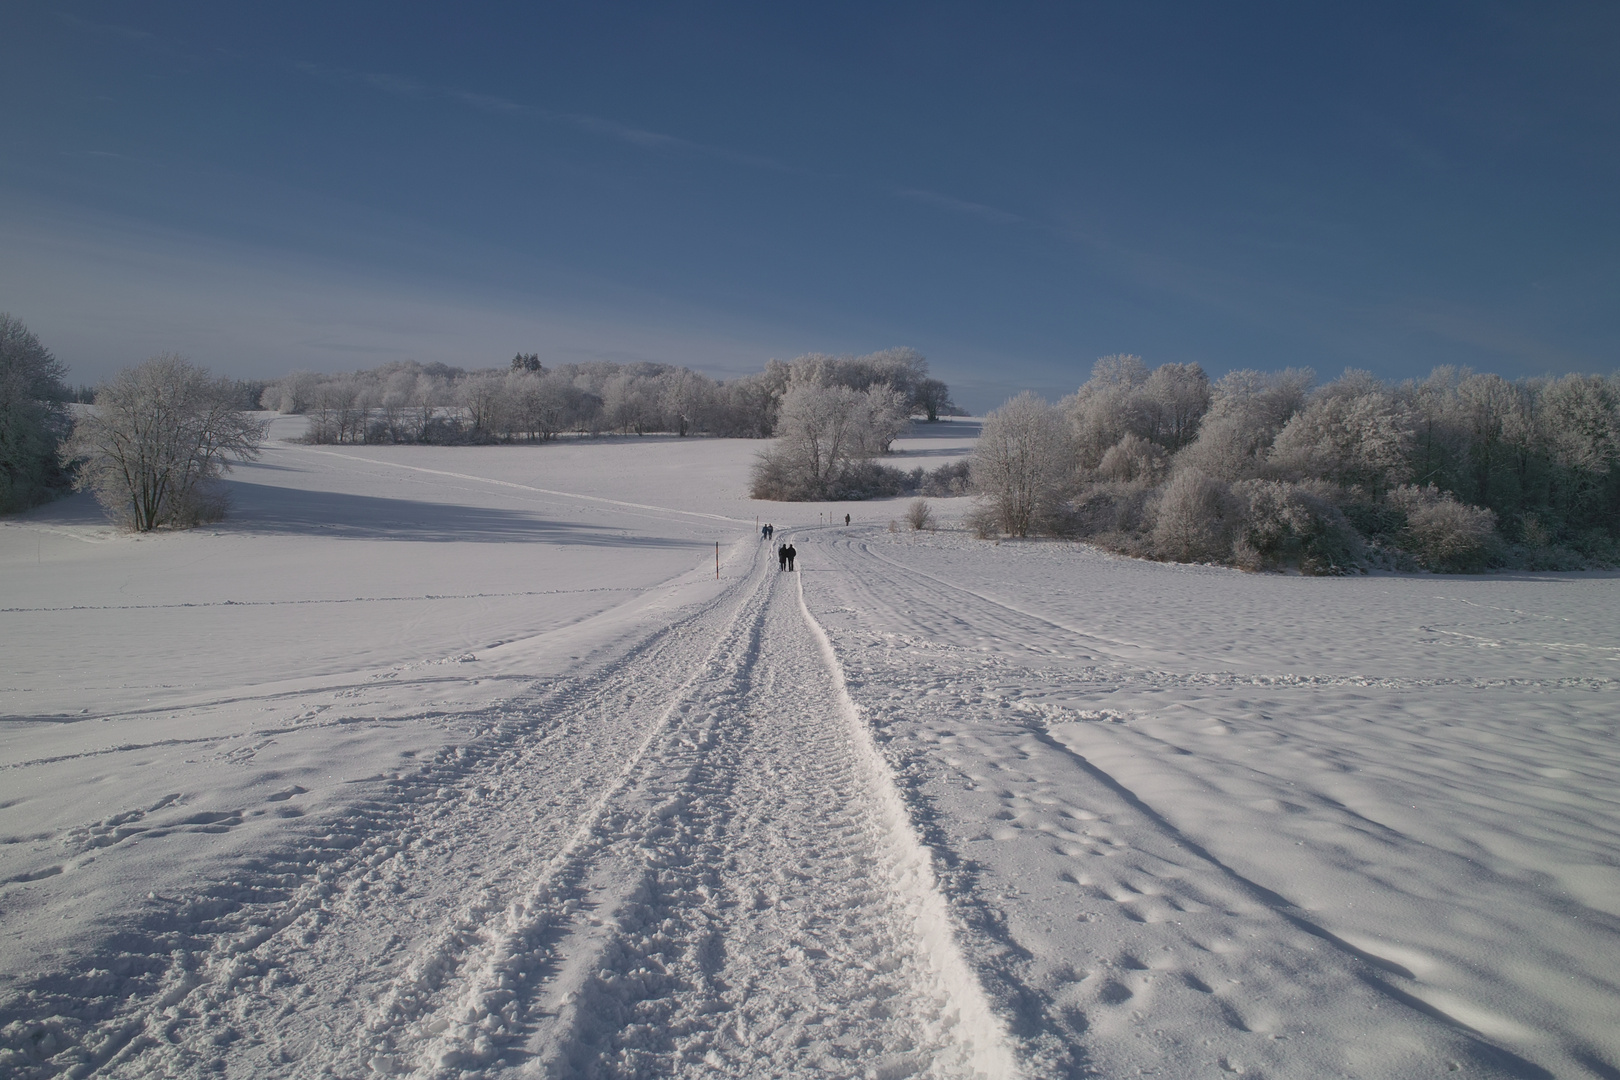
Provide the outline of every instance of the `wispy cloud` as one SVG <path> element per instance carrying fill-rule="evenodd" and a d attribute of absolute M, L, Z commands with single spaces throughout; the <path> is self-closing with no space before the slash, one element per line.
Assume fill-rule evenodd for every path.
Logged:
<path fill-rule="evenodd" d="M 395 96 L 411 98 L 421 98 L 430 96 L 426 87 L 415 81 L 392 75 L 377 73 L 355 73 L 353 78 L 373 89 Z"/>
<path fill-rule="evenodd" d="M 516 102 L 497 96 L 462 90 L 452 90 L 447 93 L 455 100 L 475 109 L 500 114 L 528 113 L 528 108 Z"/>
<path fill-rule="evenodd" d="M 546 123 L 561 125 L 649 150 L 686 153 L 719 159 L 754 168 L 788 172 L 788 167 L 770 158 L 703 143 L 593 115 L 558 111 L 524 104 L 502 97 L 456 87 L 436 86 L 406 77 L 386 73 L 364 72 L 300 61 L 293 64 L 297 69 L 313 77 L 354 83 L 395 97 L 417 100 L 442 100 L 490 113 L 518 117 L 527 117 Z"/>
<path fill-rule="evenodd" d="M 571 125 L 581 130 L 603 135 L 641 147 L 655 148 L 708 149 L 678 137 L 628 126 L 614 121 L 583 114 L 547 113 L 546 118 Z"/>
<path fill-rule="evenodd" d="M 991 206 L 924 189 L 905 188 L 896 190 L 895 194 L 900 197 L 950 212 L 974 217 L 997 224 L 1007 225 L 1023 223 L 1026 219 L 1016 214 Z"/>
<path fill-rule="evenodd" d="M 52 13 L 56 18 L 77 28 L 89 32 L 122 37 L 129 40 L 144 41 L 155 40 L 155 35 L 149 32 L 121 25 L 97 22 L 66 12 L 58 10 Z"/>

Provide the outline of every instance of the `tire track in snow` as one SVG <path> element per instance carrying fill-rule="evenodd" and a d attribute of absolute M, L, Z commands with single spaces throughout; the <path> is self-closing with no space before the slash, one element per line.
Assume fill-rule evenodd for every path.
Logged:
<path fill-rule="evenodd" d="M 499 1030 L 529 1029 L 525 1063 L 543 1074 L 601 1076 L 759 1075 L 814 1071 L 831 1075 L 1015 1076 L 1016 1065 L 994 1014 L 955 945 L 945 902 L 934 886 L 930 858 L 911 829 L 901 801 L 846 692 L 829 645 L 800 597 L 775 574 L 756 572 L 749 595 L 681 702 L 656 749 L 636 762 L 634 781 L 608 799 L 602 821 L 506 928 L 432 1024 L 448 1032 L 411 1063 L 422 1074 L 524 1063 L 487 1034 L 488 1018 L 500 1014 Z"/>
<path fill-rule="evenodd" d="M 877 678 L 873 696 L 918 700 L 938 692 L 947 711 L 954 691 L 970 709 L 918 734 L 952 748 L 921 743 L 898 756 L 902 771 L 952 775 L 961 764 L 969 790 L 986 789 L 968 799 L 951 796 L 955 822 L 989 819 L 999 826 L 985 834 L 936 840 L 943 852 L 984 838 L 1034 851 L 1049 844 L 1063 859 L 1045 864 L 1048 873 L 1075 858 L 1082 861 L 1057 873 L 1058 886 L 1029 873 L 1030 887 L 1056 894 L 1018 913 L 1020 932 L 1009 936 L 1005 919 L 973 928 L 1014 946 L 1024 956 L 983 966 L 990 986 L 1002 992 L 999 980 L 1025 990 L 1033 1008 L 1018 1020 L 1047 1026 L 1097 1053 L 1096 1067 L 1111 1065 L 1095 1036 L 1117 1023 L 1117 1012 L 1186 991 L 1157 972 L 1175 972 L 1193 994 L 1229 1011 L 1223 1025 L 1243 1034 L 1275 1025 L 1266 1014 L 1289 1002 L 1297 1018 L 1352 1008 L 1373 1015 L 1382 999 L 1408 1009 L 1379 1011 L 1383 1037 L 1397 1046 L 1405 1038 L 1434 1056 L 1452 1055 L 1484 1075 L 1547 1076 L 1545 1069 L 1508 1048 L 1501 1017 L 1427 991 L 1410 970 L 1331 931 L 1311 910 L 1243 873 L 1174 825 L 1152 802 L 1081 750 L 1049 732 L 1038 705 L 1030 718 L 994 714 L 998 696 L 978 693 L 987 675 L 974 664 L 1025 667 L 1030 685 L 1048 690 L 1064 672 L 1014 654 L 963 663 L 961 645 L 919 649 L 897 664 L 900 682 Z M 1005 647 L 1076 630 L 849 543 L 839 546 L 842 587 L 864 607 L 926 627 L 932 618 Z M 1368 679 L 1328 676 L 1263 676 L 1162 672 L 1115 663 L 1074 681 L 1095 683 L 1098 691 L 1131 684 L 1163 688 L 1192 685 L 1369 686 L 1392 688 L 1487 684 L 1475 679 Z M 1053 956 L 1017 947 L 1017 935 L 1039 941 L 1049 930 L 1044 920 L 1080 909 L 1079 922 L 1124 916 L 1116 956 L 1101 963 L 1077 953 L 1055 964 Z M 1199 953 L 1243 959 L 1246 951 L 1255 955 L 1235 972 L 1252 991 L 1235 1009 L 1219 995 L 1223 987 Z M 1009 846 L 986 859 L 995 890 L 1032 869 L 1030 856 L 997 859 Z M 1277 1062 L 1295 1075 L 1322 1074 L 1306 1054 L 1335 1051 L 1325 1038 Z M 963 881 L 952 896 L 961 906 L 1000 906 L 983 882 Z M 1615 680 L 1505 680 L 1488 683 L 1602 690 Z M 1268 946 L 1231 949 L 1229 923 L 1250 923 L 1243 935 Z M 1195 963 L 1184 966 L 1154 954 L 1190 946 Z M 916 710 L 879 706 L 902 725 L 914 719 Z M 885 563 L 884 575 L 861 572 L 863 555 Z M 914 817 L 934 816 L 920 792 Z M 972 798 L 988 806 L 976 814 L 967 809 Z M 1597 1061 L 1595 1047 L 1577 1049 Z"/>
<path fill-rule="evenodd" d="M 1046 615 L 1041 615 L 925 571 L 908 566 L 873 550 L 869 544 L 845 539 L 838 545 L 851 554 L 881 562 L 889 569 L 935 587 L 907 597 L 906 613 L 920 630 L 932 631 L 947 625 L 969 626 L 956 612 L 971 609 L 975 613 L 971 627 L 981 640 L 1003 644 L 1021 641 L 1031 629 L 1037 639 L 1057 629 L 1083 646 L 1123 649 L 1140 648 L 1134 644 L 1091 634 Z M 1460 686 L 1487 688 L 1511 687 L 1602 690 L 1620 689 L 1620 679 L 1600 676 L 1547 679 L 1504 678 L 1425 678 L 1293 673 L 1247 673 L 1227 671 L 1171 671 L 1146 667 L 1111 655 L 1088 655 L 1097 665 L 1090 670 L 1091 682 L 1145 682 L 1156 686 L 1357 687 L 1396 689 Z M 965 605 L 951 605 L 937 598 L 941 589 L 970 599 Z M 1546 648 L 1618 650 L 1574 644 L 1513 643 L 1517 645 L 1534 644 Z M 1438 635 L 1450 632 L 1423 625 L 1417 629 Z M 884 601 L 865 589 L 880 605 Z M 1002 613 L 993 615 L 986 608 Z"/>
<path fill-rule="evenodd" d="M 411 1049 L 444 1033 L 430 1029 L 498 939 L 504 914 L 580 830 L 598 817 L 603 797 L 707 658 L 717 638 L 737 619 L 735 586 L 618 650 L 601 668 L 482 710 L 444 717 L 440 722 L 465 730 L 463 746 L 440 749 L 427 761 L 369 780 L 336 815 L 313 818 L 284 846 L 230 867 L 231 880 L 200 885 L 196 895 L 148 897 L 125 918 L 109 948 L 88 959 L 93 968 L 46 972 L 0 1006 L 0 1028 L 27 1047 L 28 1066 L 18 1077 L 102 1074 L 167 1077 L 226 1071 L 240 1076 L 364 1075 L 399 1067 L 395 1042 Z M 360 1008 L 368 1000 L 391 1010 Z"/>
<path fill-rule="evenodd" d="M 616 666 L 610 681 L 634 684 L 659 677 L 679 685 L 658 695 L 661 706 L 646 735 L 615 775 L 606 777 L 573 832 L 547 861 L 518 870 L 524 884 L 498 902 L 491 896 L 471 905 L 418 956 L 389 992 L 368 1024 L 377 1051 L 368 1062 L 374 1071 L 454 1075 L 469 1067 L 495 1067 L 518 1059 L 502 1055 L 520 1036 L 553 1026 L 542 1013 L 550 999 L 521 993 L 577 975 L 580 951 L 590 952 L 600 938 L 597 910 L 620 902 L 639 883 L 633 870 L 614 863 L 605 850 L 631 785 L 644 781 L 650 752 L 690 708 L 691 691 L 735 641 L 756 596 L 761 572 L 757 565 L 746 580 L 754 584 L 735 604 L 705 649 L 641 654 Z M 477 939 L 472 948 L 463 947 L 468 937 Z"/>

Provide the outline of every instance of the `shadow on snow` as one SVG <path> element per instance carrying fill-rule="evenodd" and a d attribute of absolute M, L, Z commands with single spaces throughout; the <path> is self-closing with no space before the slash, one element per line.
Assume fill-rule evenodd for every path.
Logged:
<path fill-rule="evenodd" d="M 525 512 L 495 508 L 305 490 L 227 480 L 232 506 L 224 522 L 212 527 L 222 531 L 267 535 L 303 535 L 353 539 L 431 542 L 505 543 L 526 542 L 634 548 L 706 548 L 710 542 L 663 536 L 634 535 L 617 528 L 548 520 Z"/>

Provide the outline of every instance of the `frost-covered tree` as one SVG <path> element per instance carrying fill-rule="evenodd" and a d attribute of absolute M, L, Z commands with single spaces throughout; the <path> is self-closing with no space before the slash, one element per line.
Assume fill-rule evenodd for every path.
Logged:
<path fill-rule="evenodd" d="M 1405 485 L 1391 492 L 1391 501 L 1405 513 L 1405 545 L 1430 569 L 1450 571 L 1468 571 L 1482 568 L 1496 526 L 1496 515 L 1490 509 L 1464 505 L 1450 492 L 1442 491 L 1432 485 L 1424 487 Z"/>
<path fill-rule="evenodd" d="M 374 387 L 370 381 L 353 376 L 345 376 L 317 383 L 310 391 L 308 412 L 311 417 L 310 434 L 312 441 L 324 443 L 364 442 L 368 432 L 369 406 L 375 398 Z"/>
<path fill-rule="evenodd" d="M 1269 459 L 1273 472 L 1291 479 L 1323 478 L 1364 493 L 1376 503 L 1390 487 L 1408 480 L 1415 428 L 1410 410 L 1367 371 L 1348 371 L 1340 379 L 1324 387 L 1303 408 L 1292 416 L 1276 436 Z"/>
<path fill-rule="evenodd" d="M 1075 470 L 1075 442 L 1072 429 L 1059 409 L 1026 391 L 987 415 L 972 460 L 972 477 L 986 523 L 1010 535 L 1021 537 L 1056 522 Z"/>
<path fill-rule="evenodd" d="M 263 408 L 286 414 L 303 414 L 311 408 L 315 389 L 323 380 L 322 376 L 308 372 L 298 371 L 269 384 L 261 397 L 261 404 Z"/>
<path fill-rule="evenodd" d="M 1210 406 L 1212 395 L 1210 381 L 1199 364 L 1162 364 L 1153 370 L 1142 386 L 1141 396 L 1142 402 L 1141 411 L 1148 426 L 1147 439 L 1172 453 L 1189 444 L 1195 436 L 1200 422 Z"/>
<path fill-rule="evenodd" d="M 260 399 L 264 407 L 312 417 L 307 437 L 314 442 L 483 442 L 549 439 L 561 431 L 700 434 L 767 439 L 774 434 L 781 401 L 790 386 L 835 387 L 899 397 L 897 432 L 912 413 L 951 408 L 945 384 L 927 378 L 927 362 L 916 350 L 901 348 L 860 356 L 807 355 L 789 363 L 769 360 L 762 372 L 721 383 L 689 368 L 653 363 L 622 364 L 604 361 L 546 366 L 532 353 L 520 353 L 504 367 L 469 371 L 441 364 L 391 363 L 370 370 L 338 375 L 295 373 L 265 387 Z M 876 422 L 864 426 L 885 449 L 890 439 Z"/>
<path fill-rule="evenodd" d="M 1136 434 L 1126 434 L 1120 441 L 1106 451 L 1096 469 L 1097 478 L 1107 482 L 1150 483 L 1159 480 L 1167 469 L 1168 456 L 1162 448 Z"/>
<path fill-rule="evenodd" d="M 1360 565 L 1364 544 L 1336 503 L 1337 487 L 1321 482 L 1287 482 L 1253 479 L 1235 482 L 1230 487 L 1232 502 L 1226 509 L 1234 514 L 1231 562 L 1251 571 L 1280 566 L 1296 566 L 1311 574 L 1341 574 Z"/>
<path fill-rule="evenodd" d="M 40 503 L 68 486 L 69 480 L 58 459 L 59 446 L 68 429 L 63 403 L 70 395 L 64 382 L 65 368 L 19 320 L 0 312 L 0 513 L 18 510 Z"/>
<path fill-rule="evenodd" d="M 1257 477 L 1265 471 L 1266 456 L 1279 432 L 1304 405 L 1315 375 L 1308 369 L 1291 368 L 1269 374 L 1247 369 L 1231 372 L 1213 385 L 1211 405 L 1200 424 L 1196 440 L 1177 456 L 1180 464 L 1197 469 L 1208 476 L 1229 480 Z"/>
<path fill-rule="evenodd" d="M 1448 478 L 1467 502 L 1481 505 L 1514 504 L 1521 502 L 1523 487 L 1519 475 L 1520 449 L 1528 449 L 1533 439 L 1532 405 L 1527 388 L 1492 374 L 1467 374 L 1457 382 L 1451 414 L 1462 436 L 1459 466 Z"/>
<path fill-rule="evenodd" d="M 755 476 L 756 497 L 777 498 L 825 498 L 831 496 L 833 485 L 852 460 L 859 456 L 860 430 L 866 408 L 865 395 L 847 387 L 801 384 L 791 387 L 781 400 L 775 445 L 762 452 Z M 776 494 L 765 493 L 771 487 L 778 489 Z M 767 478 L 773 483 L 761 485 Z"/>
<path fill-rule="evenodd" d="M 1128 435 L 1149 438 L 1152 428 L 1146 413 L 1143 390 L 1150 376 L 1149 369 L 1139 356 L 1120 354 L 1101 358 L 1094 363 L 1091 378 L 1073 395 L 1058 404 L 1072 425 L 1078 467 L 1083 470 L 1095 470 L 1109 449 Z"/>
<path fill-rule="evenodd" d="M 683 437 L 700 427 L 708 427 L 716 405 L 716 387 L 713 381 L 684 367 L 659 376 L 657 391 L 657 410 L 662 419 L 662 426 Z"/>
<path fill-rule="evenodd" d="M 889 452 L 894 441 L 910 428 L 910 404 L 901 392 L 886 384 L 878 383 L 867 389 L 861 396 L 854 427 L 855 455 L 864 458 L 876 457 Z"/>
<path fill-rule="evenodd" d="M 1151 370 L 1136 356 L 1113 356 L 1097 362 L 1091 379 L 1061 405 L 1077 440 L 1075 483 L 1059 518 L 1079 533 L 1118 550 L 1176 558 L 1222 558 L 1252 568 L 1289 564 L 1314 572 L 1338 572 L 1366 562 L 1458 571 L 1495 559 L 1506 565 L 1553 567 L 1620 564 L 1620 376 L 1571 375 L 1514 382 L 1464 369 L 1436 368 L 1427 378 L 1391 385 L 1354 369 L 1315 391 L 1310 370 L 1234 371 L 1210 387 L 1197 366 L 1167 365 Z"/>
<path fill-rule="evenodd" d="M 917 385 L 914 395 L 914 411 L 922 413 L 928 422 L 935 422 L 943 412 L 956 408 L 950 399 L 948 387 L 942 380 L 931 378 L 923 378 Z"/>
<path fill-rule="evenodd" d="M 1186 468 L 1178 471 L 1164 488 L 1157 508 L 1153 530 L 1153 544 L 1166 557 L 1179 561 L 1198 561 L 1224 558 L 1229 552 L 1237 517 L 1229 486 L 1223 481 L 1206 476 L 1195 468 Z"/>
<path fill-rule="evenodd" d="M 98 390 L 93 408 L 78 415 L 66 452 L 79 462 L 78 483 L 93 491 L 112 517 L 137 531 L 194 524 L 222 516 L 225 502 L 215 483 L 233 460 L 255 459 L 266 426 L 241 409 L 232 381 L 216 378 L 181 357 L 166 353 L 122 372 Z"/>
<path fill-rule="evenodd" d="M 1614 383 L 1595 376 L 1567 375 L 1546 385 L 1540 395 L 1539 429 L 1547 451 L 1557 467 L 1554 503 L 1568 521 L 1577 527 L 1606 524 L 1612 531 L 1616 526 L 1616 515 L 1620 513 L 1620 431 L 1620 396 Z"/>
<path fill-rule="evenodd" d="M 1060 403 L 1074 428 L 1081 470 L 1096 470 L 1110 450 L 1128 438 L 1140 439 L 1173 453 L 1192 441 L 1210 404 L 1211 390 L 1208 378 L 1198 364 L 1165 364 L 1150 370 L 1140 357 L 1124 354 L 1100 358 L 1093 366 L 1091 378 L 1073 395 Z"/>
<path fill-rule="evenodd" d="M 862 392 L 840 384 L 818 385 L 809 381 L 792 381 L 780 402 L 774 443 L 759 454 L 754 467 L 752 490 L 756 498 L 787 499 L 847 498 L 897 493 L 903 485 L 901 473 L 875 463 L 909 422 L 905 398 L 886 383 L 874 383 Z"/>

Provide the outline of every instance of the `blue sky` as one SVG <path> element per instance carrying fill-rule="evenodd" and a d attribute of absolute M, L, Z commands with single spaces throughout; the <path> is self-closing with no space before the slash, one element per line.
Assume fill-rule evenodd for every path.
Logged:
<path fill-rule="evenodd" d="M 534 4 L 10 2 L 0 7 L 0 308 L 21 317 L 87 383 L 160 350 L 177 350 L 220 372 L 249 376 L 362 367 L 402 357 L 486 367 L 531 350 L 546 360 L 649 359 L 689 364 L 725 377 L 808 351 L 861 352 L 904 343 L 922 349 L 965 405 L 985 409 L 1019 388 L 1066 393 L 1108 352 L 1229 369 L 1307 364 L 1328 377 L 1351 365 L 1402 378 L 1447 362 L 1514 375 L 1620 367 L 1620 4 Z"/>

